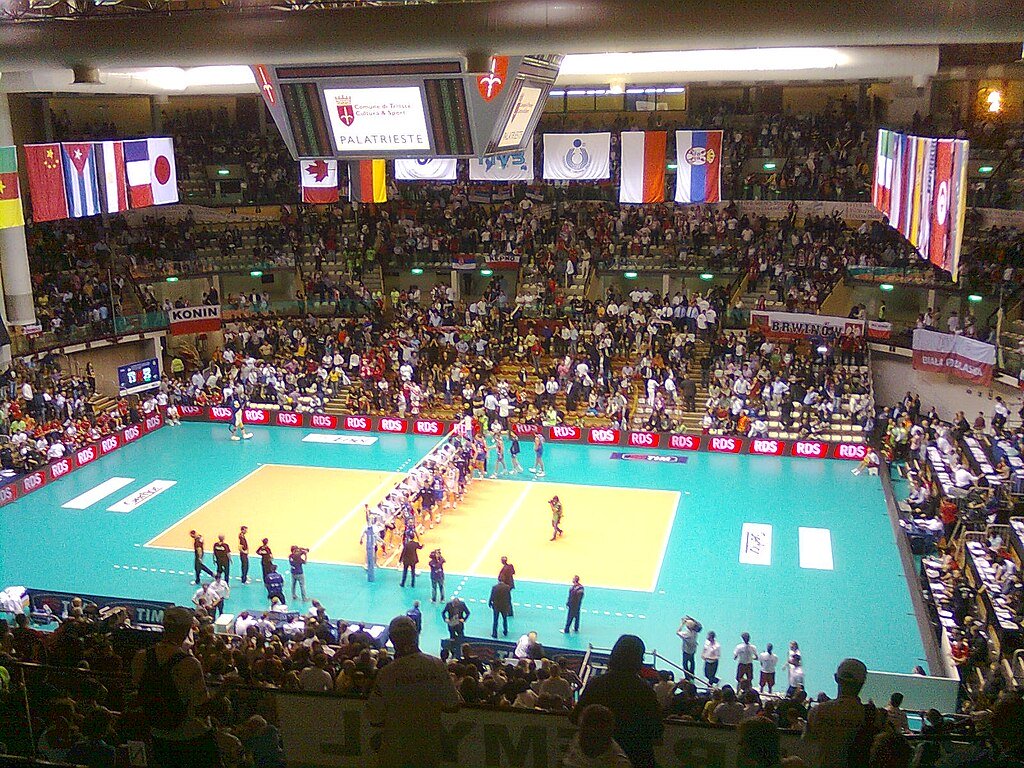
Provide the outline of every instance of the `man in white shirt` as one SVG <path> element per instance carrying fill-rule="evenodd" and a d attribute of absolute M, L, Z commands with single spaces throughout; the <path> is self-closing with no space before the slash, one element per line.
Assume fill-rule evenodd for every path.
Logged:
<path fill-rule="evenodd" d="M 334 682 L 330 674 L 326 669 L 327 663 L 327 656 L 318 652 L 313 658 L 310 665 L 303 668 L 299 674 L 299 683 L 301 690 L 311 692 L 327 692 L 333 690 Z"/>
<path fill-rule="evenodd" d="M 749 643 L 750 639 L 749 633 L 745 632 L 741 634 L 742 642 L 735 647 L 734 652 L 734 658 L 737 662 L 737 670 L 736 674 L 737 684 L 741 687 L 744 680 L 752 684 L 753 674 L 753 663 L 758 657 L 758 652 L 755 646 Z"/>
<path fill-rule="evenodd" d="M 759 689 L 762 694 L 767 687 L 768 693 L 772 693 L 776 678 L 776 669 L 778 662 L 778 657 L 773 652 L 773 644 L 768 642 L 765 652 L 760 653 L 758 657 L 760 664 L 760 670 Z"/>

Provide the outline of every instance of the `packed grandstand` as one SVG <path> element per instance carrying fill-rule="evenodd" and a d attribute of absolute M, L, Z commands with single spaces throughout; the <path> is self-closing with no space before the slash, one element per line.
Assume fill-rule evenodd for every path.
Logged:
<path fill-rule="evenodd" d="M 0 530 L 27 547 L 16 517 L 43 489 L 137 441 L 189 421 L 177 441 L 251 440 L 253 430 L 302 433 L 309 444 L 371 445 L 375 435 L 408 438 L 387 466 L 353 465 L 351 472 L 377 472 L 366 496 L 309 548 L 295 546 L 275 564 L 267 539 L 253 550 L 258 609 L 240 601 L 249 567 L 247 526 L 227 548 L 207 529 L 217 574 L 206 565 L 202 535 L 189 531 L 195 570 L 190 613 L 176 608 L 181 584 L 102 598 L 93 565 L 53 550 L 71 572 L 37 590 L 37 573 L 4 569 L 0 554 L 0 760 L 14 765 L 1024 766 L 1024 128 L 1019 103 L 1002 113 L 933 96 L 935 109 L 894 118 L 891 100 L 838 88 L 813 109 L 757 108 L 745 94 L 708 89 L 684 109 L 567 109 L 572 90 L 553 95 L 530 144 L 539 169 L 546 133 L 610 132 L 609 180 L 474 182 L 463 165 L 454 181 L 387 181 L 387 202 L 302 204 L 299 164 L 263 109 L 240 109 L 233 96 L 153 102 L 155 133 L 173 138 L 180 204 L 24 225 L 35 323 L 9 323 L 11 362 L 0 376 Z M 837 462 L 877 491 L 876 510 L 849 499 L 849 515 L 882 518 L 921 636 L 920 664 L 877 672 L 872 659 L 805 659 L 808 638 L 720 637 L 687 612 L 690 583 L 622 586 L 628 597 L 610 610 L 582 611 L 601 637 L 575 643 L 583 600 L 580 577 L 536 580 L 568 588 L 565 628 L 539 631 L 532 623 L 546 602 L 513 602 L 514 579 L 504 556 L 496 584 L 465 586 L 563 445 L 589 473 L 593 447 L 622 460 L 680 465 L 698 454 L 786 457 L 760 468 L 721 463 L 721 477 L 774 489 L 772 477 L 800 475 L 812 490 L 823 478 L 807 467 L 815 459 Z M 875 208 L 878 128 L 968 141 L 982 165 L 972 165 L 959 270 L 952 274 L 921 255 Z M 722 130 L 721 201 L 635 205 L 618 202 L 624 131 Z M 115 103 L 102 111 L 65 95 L 35 111 L 46 142 L 130 139 L 137 135 L 131 108 Z M 373 606 L 375 569 L 412 570 L 428 560 L 426 584 L 397 619 L 356 606 Z M 487 547 L 452 565 L 445 595 L 443 539 L 447 553 L 466 512 L 481 507 L 490 515 Z M 349 517 L 358 519 L 360 561 L 313 558 Z M 771 565 L 771 525 L 743 523 L 742 565 Z M 633 616 L 630 590 L 655 591 L 679 603 L 677 616 Z M 679 652 L 647 650 L 635 619 L 657 618 L 683 646 Z M 44 513 L 82 510 L 135 479 L 113 477 Z M 180 550 L 162 542 L 234 485 L 132 545 Z M 803 551 L 811 522 L 800 519 L 800 569 L 834 570 L 831 538 L 826 553 Z M 348 565 L 307 600 L 304 564 Z M 107 509 L 137 515 L 137 508 L 175 483 L 161 479 Z M 426 687 L 402 692 L 396 670 L 418 652 Z M 677 480 L 625 487 L 687 503 Z M 553 543 L 561 543 L 562 502 L 543 498 Z M 154 386 L 138 386 L 139 356 L 158 358 Z M 705 557 L 699 549 L 658 553 L 685 561 L 689 576 Z M 120 473 L 160 464 L 160 455 L 124 458 Z M 619 584 L 589 579 L 588 608 Z M 566 528 L 585 526 L 591 510 L 569 509 Z M 206 447 L 181 447 L 198 475 Z M 163 561 L 140 570 L 192 578 Z M 73 530 L 36 531 L 39 548 Z M 160 662 L 191 669 L 187 686 Z M 753 611 L 751 603 L 720 601 L 733 612 Z M 445 747 L 431 729 L 448 717 Z M 846 637 L 814 638 L 840 650 Z M 309 513 L 296 489 L 295 518 Z"/>

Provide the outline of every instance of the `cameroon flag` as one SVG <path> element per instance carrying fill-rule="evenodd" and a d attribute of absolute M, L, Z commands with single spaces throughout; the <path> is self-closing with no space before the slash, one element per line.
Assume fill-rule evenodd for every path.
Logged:
<path fill-rule="evenodd" d="M 349 163 L 350 200 L 354 202 L 373 203 L 387 203 L 386 164 L 384 160 L 374 159 L 354 161 Z"/>
<path fill-rule="evenodd" d="M 24 220 L 17 169 L 17 160 L 16 149 L 13 145 L 5 147 L 0 147 L 0 229 L 24 225 Z"/>

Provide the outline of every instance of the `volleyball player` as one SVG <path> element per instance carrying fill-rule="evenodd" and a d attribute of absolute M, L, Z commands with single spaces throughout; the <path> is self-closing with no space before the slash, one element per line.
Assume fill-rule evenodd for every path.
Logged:
<path fill-rule="evenodd" d="M 564 513 L 562 503 L 557 495 L 552 497 L 549 501 L 552 513 L 552 519 L 551 523 L 553 530 L 551 541 L 555 541 L 557 537 L 563 535 L 564 533 L 560 526 Z"/>
<path fill-rule="evenodd" d="M 503 434 L 501 431 L 497 431 L 494 436 L 494 445 L 496 457 L 495 464 L 495 470 L 491 475 L 492 478 L 500 475 L 508 475 L 508 469 L 505 460 L 505 450 Z"/>
<path fill-rule="evenodd" d="M 520 474 L 524 471 L 519 461 L 519 455 L 521 448 L 518 437 L 514 432 L 509 434 L 511 438 L 509 451 L 512 467 L 512 473 L 516 474 Z"/>
<path fill-rule="evenodd" d="M 244 425 L 244 404 L 242 395 L 236 391 L 232 390 L 230 394 L 231 422 L 230 421 L 231 440 L 236 441 L 244 439 L 249 439 L 253 437 L 252 433 L 248 432 Z"/>
<path fill-rule="evenodd" d="M 533 467 L 529 468 L 531 472 L 540 477 L 546 476 L 543 458 L 543 438 L 539 432 L 534 435 L 534 443 L 535 461 Z"/>

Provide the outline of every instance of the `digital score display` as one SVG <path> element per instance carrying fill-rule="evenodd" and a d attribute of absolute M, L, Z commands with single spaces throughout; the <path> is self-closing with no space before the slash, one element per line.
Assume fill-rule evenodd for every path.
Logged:
<path fill-rule="evenodd" d="M 159 360 L 153 358 L 118 367 L 119 396 L 135 394 L 159 387 L 161 377 L 160 373 Z"/>
<path fill-rule="evenodd" d="M 354 153 L 369 153 L 376 154 L 407 151 L 431 151 L 423 94 L 418 86 L 399 86 L 394 87 L 340 88 L 324 88 L 324 95 L 332 132 L 334 146 L 339 155 Z"/>

